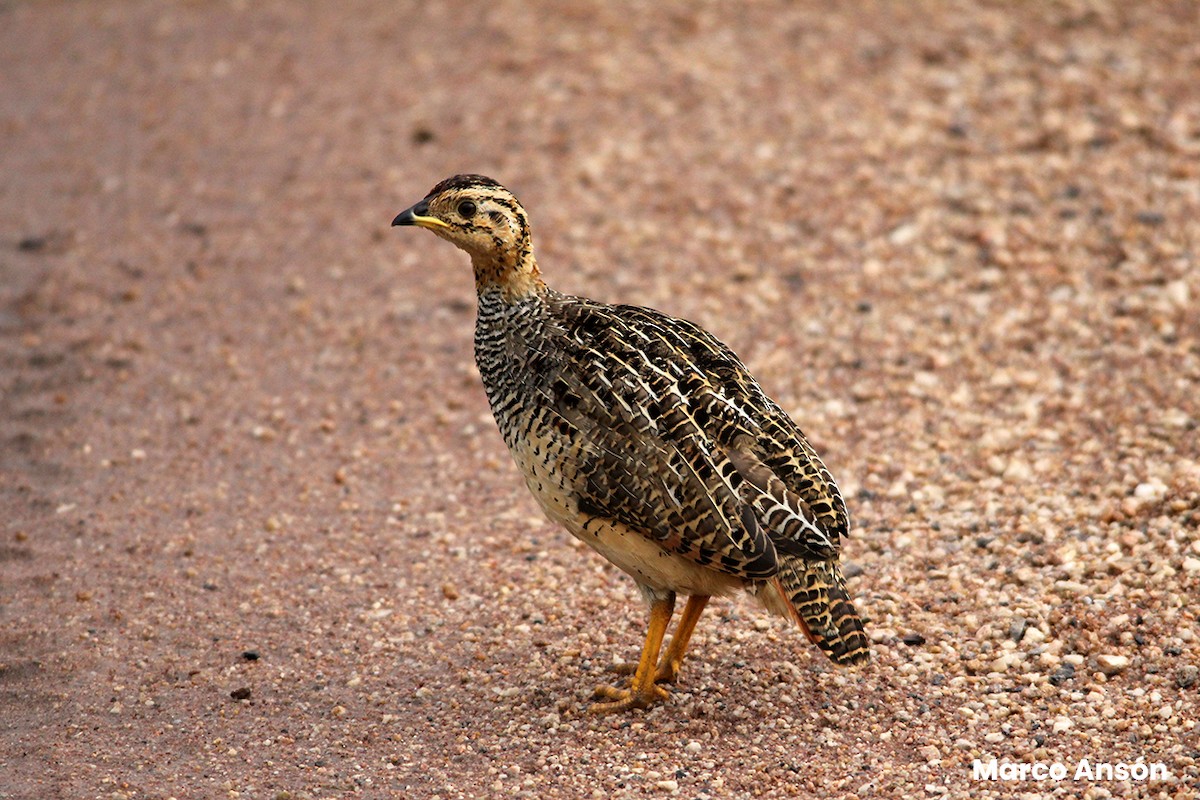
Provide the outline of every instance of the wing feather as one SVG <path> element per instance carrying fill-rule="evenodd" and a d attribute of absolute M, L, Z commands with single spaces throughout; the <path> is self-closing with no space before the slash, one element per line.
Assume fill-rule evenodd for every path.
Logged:
<path fill-rule="evenodd" d="M 588 513 L 613 519 L 651 538 L 666 549 L 723 572 L 753 579 L 775 575 L 778 553 L 821 559 L 834 557 L 846 528 L 845 506 L 831 478 L 793 422 L 767 397 L 730 349 L 697 326 L 647 309 L 625 306 L 604 306 L 572 297 L 563 307 L 561 322 L 571 349 L 560 363 L 559 376 L 547 388 L 554 413 L 573 429 L 580 450 L 574 488 L 581 505 Z M 571 368 L 571 364 L 587 364 L 587 372 Z"/>

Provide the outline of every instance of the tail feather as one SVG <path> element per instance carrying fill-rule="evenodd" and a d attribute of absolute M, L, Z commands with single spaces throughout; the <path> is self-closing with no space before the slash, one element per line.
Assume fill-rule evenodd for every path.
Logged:
<path fill-rule="evenodd" d="M 852 604 L 837 560 L 815 561 L 793 558 L 781 564 L 775 584 L 790 614 L 813 642 L 834 662 L 842 666 L 864 662 L 870 657 L 862 620 Z"/>

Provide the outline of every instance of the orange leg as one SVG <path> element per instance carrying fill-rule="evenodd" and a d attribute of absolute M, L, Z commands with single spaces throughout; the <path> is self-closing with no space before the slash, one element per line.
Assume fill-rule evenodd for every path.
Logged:
<path fill-rule="evenodd" d="M 702 595 L 694 595 L 689 597 L 668 647 L 659 664 L 656 676 L 656 682 L 674 683 L 678 676 L 682 662 L 697 623 L 710 598 Z"/>
<path fill-rule="evenodd" d="M 670 642 L 658 665 L 655 680 L 659 683 L 674 683 L 678 677 L 681 665 L 696 625 L 710 598 L 709 596 L 697 595 L 689 597 Z M 639 665 L 632 663 L 619 663 L 613 669 L 619 674 L 634 674 Z"/>
<path fill-rule="evenodd" d="M 656 685 L 656 665 L 666 631 L 674 610 L 675 595 L 671 593 L 665 598 L 652 603 L 648 628 L 640 659 L 629 689 L 620 689 L 609 686 L 598 687 L 595 692 L 596 699 L 603 698 L 609 701 L 596 703 L 589 707 L 589 713 L 602 714 L 626 711 L 632 708 L 644 709 L 670 697 L 666 690 Z"/>

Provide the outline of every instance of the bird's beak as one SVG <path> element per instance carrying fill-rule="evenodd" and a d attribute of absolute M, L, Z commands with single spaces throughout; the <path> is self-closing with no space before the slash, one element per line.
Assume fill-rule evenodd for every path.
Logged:
<path fill-rule="evenodd" d="M 438 228 L 448 228 L 452 226 L 436 217 L 428 215 L 428 200 L 423 200 L 399 213 L 392 222 L 392 226 L 416 226 L 433 229 Z"/>

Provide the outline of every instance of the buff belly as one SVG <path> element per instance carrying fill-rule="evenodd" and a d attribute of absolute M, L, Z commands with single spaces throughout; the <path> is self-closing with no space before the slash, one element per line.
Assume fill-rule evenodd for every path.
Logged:
<path fill-rule="evenodd" d="M 564 479 L 567 469 L 553 467 L 555 443 L 547 437 L 529 435 L 510 449 L 529 489 L 550 519 L 557 522 L 635 580 L 641 586 L 656 592 L 670 591 L 685 595 L 725 596 L 745 588 L 755 589 L 743 579 L 702 566 L 687 558 L 665 550 L 651 539 L 615 520 L 592 517 L 580 511 L 574 491 Z"/>

